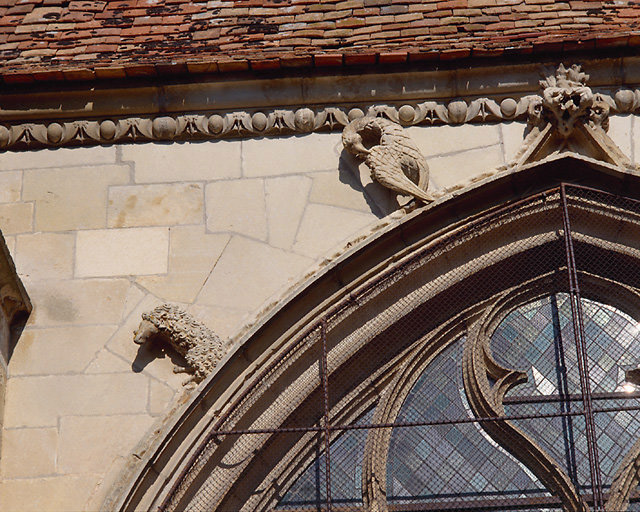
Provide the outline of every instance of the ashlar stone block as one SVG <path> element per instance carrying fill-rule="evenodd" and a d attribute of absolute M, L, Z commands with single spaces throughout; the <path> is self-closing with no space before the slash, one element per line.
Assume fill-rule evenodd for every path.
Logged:
<path fill-rule="evenodd" d="M 413 140 L 425 156 L 430 165 L 429 157 L 432 156 L 452 153 L 499 144 L 500 136 L 498 125 L 475 124 L 465 124 L 456 126 L 449 125 L 428 127 L 413 127 L 405 128 L 406 132 Z"/>
<path fill-rule="evenodd" d="M 247 177 L 257 177 L 307 173 L 311 171 L 323 171 L 336 169 L 342 149 L 341 134 L 337 133 L 326 134 L 322 133 L 314 133 L 301 136 L 279 137 L 275 141 L 273 136 L 259 139 L 250 139 L 243 141 L 242 151 L 243 175 Z"/>
<path fill-rule="evenodd" d="M 139 277 L 136 282 L 147 290 L 166 301 L 188 303 L 193 302 L 219 257 L 229 241 L 231 235 L 223 234 L 205 234 L 204 226 L 183 226 L 170 228 L 170 248 L 168 268 L 168 274 L 160 276 L 147 276 Z"/>
<path fill-rule="evenodd" d="M 35 227 L 36 231 L 64 231 L 68 230 L 102 228 L 106 226 L 107 190 L 108 186 L 128 183 L 129 179 L 129 167 L 120 165 L 106 166 L 57 168 L 26 171 L 24 176 L 23 193 L 23 200 L 36 202 Z"/>
<path fill-rule="evenodd" d="M 146 291 L 144 291 L 137 285 L 133 284 L 127 292 L 124 305 L 123 312 L 123 318 L 126 318 L 137 306 L 140 302 L 146 295 Z"/>
<path fill-rule="evenodd" d="M 171 404 L 176 393 L 173 389 L 157 381 L 153 380 L 150 382 L 149 405 L 149 413 L 152 415 L 160 415 L 166 412 Z"/>
<path fill-rule="evenodd" d="M 131 363 L 123 358 L 111 352 L 107 349 L 102 349 L 86 368 L 85 373 L 90 374 L 115 373 L 123 373 L 131 370 Z"/>
<path fill-rule="evenodd" d="M 114 228 L 141 226 L 166 226 L 184 224 L 195 224 L 203 222 L 204 202 L 204 193 L 202 184 L 192 183 L 188 184 L 172 184 L 121 186 L 111 187 L 109 191 L 108 214 L 108 226 Z"/>
<path fill-rule="evenodd" d="M 267 240 L 267 228 L 264 181 L 260 179 L 252 179 L 248 180 L 239 180 L 221 181 L 208 184 L 206 188 L 206 206 L 207 228 L 213 232 L 232 232 L 263 240 Z"/>
<path fill-rule="evenodd" d="M 86 510 L 85 505 L 101 478 L 100 475 L 90 474 L 92 475 L 74 475 L 45 478 L 6 480 L 0 483 L 0 503 L 2 503 L 2 512 L 66 512 Z"/>
<path fill-rule="evenodd" d="M 0 460 L 0 473 L 3 478 L 29 478 L 56 474 L 56 453 L 58 438 L 57 428 L 35 428 L 33 429 L 5 429 L 2 434 L 2 456 Z"/>
<path fill-rule="evenodd" d="M 25 286 L 35 307 L 29 318 L 29 325 L 41 327 L 57 326 L 68 324 L 116 324 L 120 322 L 126 295 L 130 284 L 128 280 L 120 279 L 54 280 L 33 280 L 29 278 L 24 278 Z"/>
<path fill-rule="evenodd" d="M 73 264 L 75 240 L 75 235 L 66 233 L 35 233 L 37 234 L 18 235 L 14 254 L 15 258 L 16 270 L 20 275 L 43 279 L 62 279 L 71 278 L 73 274 Z"/>
<path fill-rule="evenodd" d="M 511 162 L 524 143 L 526 123 L 522 122 L 509 122 L 507 123 L 500 123 L 500 129 L 502 133 L 502 137 L 504 153 L 504 158 L 506 163 Z"/>
<path fill-rule="evenodd" d="M 12 257 L 16 257 L 15 256 L 16 235 L 12 236 L 5 236 L 5 243 Z"/>
<path fill-rule="evenodd" d="M 271 246 L 289 250 L 295 239 L 296 234 L 309 197 L 309 192 L 312 182 L 309 178 L 302 176 L 290 176 L 286 177 L 279 177 L 265 180 L 266 200 L 269 234 L 268 240 Z"/>
<path fill-rule="evenodd" d="M 170 228 L 170 247 L 169 266 L 170 272 L 178 273 L 202 271 L 210 272 L 213 265 L 229 242 L 230 235 L 205 234 L 204 226 L 182 226 Z"/>
<path fill-rule="evenodd" d="M 504 164 L 503 153 L 499 145 L 467 151 L 451 155 L 429 159 L 429 164 L 431 172 L 431 180 L 438 188 L 445 189 L 465 182 L 486 172 L 494 170 L 499 166 Z"/>
<path fill-rule="evenodd" d="M 116 457 L 129 455 L 133 449 L 153 423 L 154 418 L 146 414 L 134 415 L 96 416 L 72 416 L 60 418 L 60 437 L 58 461 L 58 471 L 63 474 L 73 474 L 102 473 Z"/>
<path fill-rule="evenodd" d="M 323 204 L 367 212 L 371 212 L 371 208 L 367 201 L 362 183 L 359 183 L 352 171 L 348 169 L 341 169 L 340 171 L 336 171 L 321 173 L 315 173 L 311 175 L 313 179 L 313 184 L 309 198 L 310 202 Z"/>
<path fill-rule="evenodd" d="M 242 321 L 245 319 L 246 311 L 200 304 L 194 304 L 188 308 L 188 313 L 211 328 L 221 337 L 226 348 L 229 348 L 226 340 L 232 337 L 242 326 Z"/>
<path fill-rule="evenodd" d="M 167 228 L 136 228 L 81 231 L 77 232 L 76 251 L 76 265 L 75 274 L 79 277 L 90 277 L 157 274 L 166 273 L 168 266 L 169 232 Z"/>
<path fill-rule="evenodd" d="M 0 172 L 0 203 L 18 202 L 20 199 L 22 187 L 22 172 L 18 171 L 7 171 L 3 172 Z"/>
<path fill-rule="evenodd" d="M 7 381 L 7 390 L 5 408 L 5 428 L 30 427 L 52 427 L 57 425 L 58 418 L 71 415 L 104 415 L 127 414 L 146 414 L 148 394 L 148 380 L 146 376 L 129 371 L 128 373 L 114 374 L 40 376 L 12 377 Z"/>
<path fill-rule="evenodd" d="M 33 203 L 8 203 L 6 204 L 0 204 L 0 229 L 2 233 L 8 235 L 21 233 L 25 233 L 33 231 L 33 224 L 34 210 Z"/>
<path fill-rule="evenodd" d="M 1 170 L 20 170 L 42 168 L 60 168 L 84 165 L 98 165 L 111 164 L 116 162 L 116 146 L 96 146 L 92 147 L 64 148 L 44 149 L 35 151 L 21 152 L 7 152 L 3 153 Z"/>
<path fill-rule="evenodd" d="M 99 351 L 107 342 L 118 326 L 84 326 L 36 329 L 28 328 L 23 332 L 12 356 L 10 368 L 11 376 L 24 375 L 78 373 L 83 372 Z"/>
<path fill-rule="evenodd" d="M 625 155 L 630 159 L 632 158 L 632 122 L 633 116 L 629 115 L 617 115 L 609 117 L 609 129 L 607 133 Z"/>
<path fill-rule="evenodd" d="M 246 312 L 253 311 L 276 292 L 296 280 L 314 261 L 309 258 L 277 249 L 266 244 L 240 237 L 234 236 L 218 261 L 197 300 L 197 304 L 225 307 Z"/>
<path fill-rule="evenodd" d="M 149 183 L 193 181 L 208 181 L 220 179 L 237 178 L 241 176 L 241 141 L 208 141 L 206 142 L 159 143 L 150 143 L 135 145 L 122 145 L 122 159 L 134 162 L 136 183 Z"/>
<path fill-rule="evenodd" d="M 318 258 L 322 256 L 327 256 L 332 249 L 340 249 L 345 242 L 364 232 L 365 228 L 377 221 L 377 217 L 371 213 L 367 214 L 326 205 L 309 204 L 301 223 L 296 242 L 293 247 L 294 251 L 312 258 Z"/>

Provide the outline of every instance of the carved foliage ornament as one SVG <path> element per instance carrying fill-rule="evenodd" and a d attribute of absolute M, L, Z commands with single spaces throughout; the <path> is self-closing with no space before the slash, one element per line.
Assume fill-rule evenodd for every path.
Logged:
<path fill-rule="evenodd" d="M 541 81 L 542 95 L 530 102 L 528 109 L 528 134 L 514 160 L 508 164 L 507 168 L 517 168 L 531 162 L 540 160 L 550 155 L 566 151 L 571 151 L 624 168 L 636 170 L 632 163 L 608 135 L 610 111 L 616 108 L 616 102 L 609 97 L 602 94 L 596 94 L 586 85 L 590 75 L 585 74 L 577 64 L 567 69 L 562 63 L 555 74 Z M 624 100 L 631 100 L 623 94 Z"/>
<path fill-rule="evenodd" d="M 174 114 L 151 117 L 130 117 L 106 119 L 54 119 L 32 122 L 8 121 L 0 125 L 0 148 L 13 149 L 105 144 L 161 140 L 196 140 L 301 133 L 342 129 L 350 122 L 363 116 L 382 117 L 405 126 L 428 125 L 520 120 L 531 116 L 532 111 L 541 108 L 542 100 L 550 110 L 564 98 L 564 111 L 561 107 L 557 112 L 578 118 L 577 111 L 587 106 L 590 89 L 584 85 L 588 77 L 574 67 L 567 69 L 561 66 L 556 76 L 547 78 L 543 88 L 549 88 L 548 94 L 517 97 L 488 97 L 469 100 L 458 99 L 446 102 L 424 101 L 408 104 L 360 104 L 347 107 L 331 106 L 265 109 L 266 110 Z M 610 94 L 592 93 L 594 102 L 602 101 L 613 113 L 635 113 L 640 111 L 640 91 L 622 88 Z M 580 103 L 566 101 L 578 97 L 564 94 L 571 88 L 580 98 Z"/>
<path fill-rule="evenodd" d="M 572 133 L 577 122 L 584 122 L 588 120 L 594 103 L 594 96 L 590 88 L 585 85 L 589 76 L 582 72 L 579 66 L 574 65 L 567 70 L 561 63 L 555 76 L 550 76 L 539 82 L 543 89 L 541 104 L 543 114 L 547 121 L 552 123 L 560 136 L 566 138 Z"/>

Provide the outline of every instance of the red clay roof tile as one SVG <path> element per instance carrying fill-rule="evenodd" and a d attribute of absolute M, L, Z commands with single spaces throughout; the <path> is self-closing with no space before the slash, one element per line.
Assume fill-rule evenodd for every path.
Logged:
<path fill-rule="evenodd" d="M 52 80 L 80 80 L 164 75 L 168 74 L 234 72 L 251 70 L 257 72 L 294 67 L 333 67 L 472 58 L 484 58 L 536 52 L 571 51 L 640 45 L 640 5 L 633 1 L 475 0 L 237 0 L 190 1 L 186 0 L 119 0 L 115 1 L 61 0 L 0 0 L 0 75 L 7 84 Z"/>

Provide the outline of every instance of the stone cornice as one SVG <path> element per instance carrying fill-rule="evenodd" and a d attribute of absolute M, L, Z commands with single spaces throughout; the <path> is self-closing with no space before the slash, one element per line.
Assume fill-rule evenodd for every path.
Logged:
<path fill-rule="evenodd" d="M 391 104 L 376 104 L 326 107 L 223 112 L 215 111 L 209 114 L 183 114 L 175 115 L 116 117 L 100 120 L 85 118 L 75 120 L 5 123 L 0 124 L 0 148 L 8 150 L 21 150 L 47 147 L 80 146 L 135 142 L 200 140 L 254 137 L 269 135 L 301 134 L 324 131 L 340 131 L 351 121 L 364 115 L 387 118 L 404 126 L 432 125 L 473 123 L 526 120 L 529 103 L 539 98 L 533 94 L 518 98 L 506 97 L 499 102 L 492 98 L 484 97 L 468 101 L 462 99 L 445 102 L 427 101 L 397 105 Z M 612 113 L 640 113 L 640 89 L 621 88 L 613 94 L 602 94 L 606 101 L 610 104 Z"/>
<path fill-rule="evenodd" d="M 540 79 L 556 68 L 554 63 L 528 63 L 516 66 L 445 70 L 279 78 L 151 85 L 147 84 L 115 89 L 101 88 L 13 93 L 0 95 L 0 150 L 23 150 L 32 148 L 156 141 L 221 139 L 340 130 L 350 121 L 365 114 L 385 117 L 405 126 L 524 120 L 530 103 L 538 91 Z M 626 58 L 583 62 L 583 68 L 591 74 L 590 85 L 606 99 L 613 113 L 630 113 L 640 111 L 640 56 Z"/>

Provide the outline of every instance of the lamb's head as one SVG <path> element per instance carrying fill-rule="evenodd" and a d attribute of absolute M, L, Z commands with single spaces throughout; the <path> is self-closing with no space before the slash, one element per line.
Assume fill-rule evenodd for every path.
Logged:
<path fill-rule="evenodd" d="M 134 343 L 139 345 L 143 345 L 149 338 L 154 336 L 158 334 L 158 329 L 156 325 L 147 319 L 143 319 L 140 324 L 137 330 L 134 331 Z"/>

